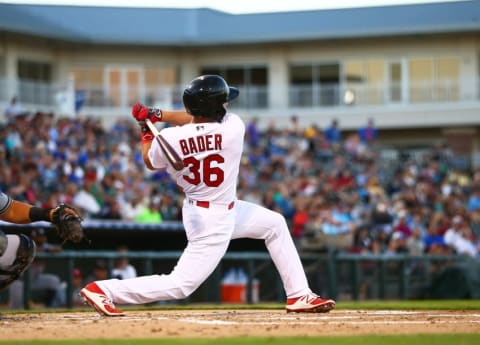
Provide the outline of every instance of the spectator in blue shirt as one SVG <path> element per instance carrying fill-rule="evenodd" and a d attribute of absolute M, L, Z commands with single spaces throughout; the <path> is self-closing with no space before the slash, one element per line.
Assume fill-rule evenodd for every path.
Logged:
<path fill-rule="evenodd" d="M 258 147 L 258 146 L 260 142 L 260 134 L 257 123 L 258 123 L 258 118 L 255 117 L 251 119 L 247 125 L 246 130 L 246 140 L 248 144 L 252 147 Z"/>
<path fill-rule="evenodd" d="M 338 127 L 338 121 L 337 119 L 333 119 L 330 126 L 326 128 L 325 132 L 325 136 L 330 145 L 336 144 L 340 144 L 341 138 L 341 133 Z"/>
<path fill-rule="evenodd" d="M 468 200 L 467 211 L 471 212 L 476 210 L 480 210 L 480 184 L 479 186 L 475 186 L 472 191 L 472 194 Z"/>
<path fill-rule="evenodd" d="M 370 143 L 375 141 L 378 137 L 378 132 L 376 128 L 375 127 L 373 118 L 369 118 L 368 121 L 367 125 L 363 127 L 358 130 L 358 134 L 362 143 Z"/>

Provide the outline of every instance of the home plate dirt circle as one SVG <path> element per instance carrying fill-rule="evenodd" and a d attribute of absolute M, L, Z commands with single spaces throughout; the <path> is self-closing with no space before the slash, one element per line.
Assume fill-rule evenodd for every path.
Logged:
<path fill-rule="evenodd" d="M 91 339 L 185 337 L 272 336 L 303 336 L 381 334 L 448 333 L 477 333 L 480 328 L 480 311 L 437 311 L 335 310 L 327 314 L 288 314 L 281 310 L 157 310 L 153 311 L 127 311 L 126 317 L 106 318 L 90 312 L 52 313 L 6 314 L 0 320 L 0 327 L 3 339 L 16 340 L 41 339 Z"/>

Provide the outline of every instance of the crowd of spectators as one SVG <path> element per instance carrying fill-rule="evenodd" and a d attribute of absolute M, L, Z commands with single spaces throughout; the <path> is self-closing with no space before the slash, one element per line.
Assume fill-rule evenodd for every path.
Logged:
<path fill-rule="evenodd" d="M 240 197 L 261 203 L 284 214 L 291 223 L 293 235 L 301 249 L 335 248 L 358 253 L 392 254 L 405 253 L 420 255 L 424 253 L 441 254 L 458 254 L 478 257 L 480 245 L 480 170 L 460 159 L 444 144 L 433 146 L 421 154 L 385 156 L 377 141 L 378 133 L 373 119 L 369 119 L 366 126 L 343 134 L 336 119 L 324 130 L 313 126 L 303 129 L 295 129 L 295 125 L 278 132 L 273 125 L 259 139 L 251 140 L 251 136 L 247 130 L 247 154 L 241 171 Z"/>
<path fill-rule="evenodd" d="M 244 156 L 242 160 L 238 185 L 239 198 L 261 204 L 282 213 L 291 226 L 293 236 L 300 250 L 324 248 L 329 239 L 342 236 L 343 240 L 335 243 L 341 249 L 361 253 L 455 253 L 478 257 L 480 233 L 480 171 L 467 164 L 457 164 L 456 158 L 446 145 L 437 145 L 423 155 L 389 158 L 383 156 L 373 118 L 359 131 L 342 132 L 336 119 L 325 129 L 313 125 L 301 129 L 297 117 L 292 117 L 292 125 L 286 128 L 276 128 L 273 122 L 260 131 L 257 117 L 247 122 Z M 43 206 L 55 205 L 60 202 L 71 204 L 80 209 L 85 219 L 104 219 L 128 222 L 156 222 L 181 220 L 182 194 L 166 172 L 153 172 L 146 169 L 142 161 L 138 125 L 128 118 L 119 119 L 108 129 L 96 118 L 58 118 L 52 114 L 40 113 L 18 115 L 0 126 L 0 189 L 16 199 Z"/>

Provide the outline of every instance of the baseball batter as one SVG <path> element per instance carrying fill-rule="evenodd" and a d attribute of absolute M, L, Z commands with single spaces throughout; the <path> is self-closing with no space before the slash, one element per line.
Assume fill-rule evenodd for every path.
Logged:
<path fill-rule="evenodd" d="M 136 104 L 131 112 L 142 128 L 142 153 L 146 166 L 150 169 L 166 169 L 182 188 L 185 194 L 182 213 L 188 244 L 171 274 L 152 275 L 123 280 L 113 279 L 93 282 L 81 290 L 81 295 L 100 313 L 109 316 L 120 316 L 124 313 L 113 304 L 141 304 L 165 300 L 183 299 L 196 290 L 216 268 L 224 255 L 231 239 L 242 238 L 263 239 L 274 263 L 280 274 L 287 296 L 286 312 L 328 312 L 336 306 L 333 300 L 320 298 L 310 290 L 302 265 L 283 216 L 259 205 L 236 199 L 236 189 L 245 131 L 245 125 L 238 115 L 226 111 L 227 103 L 239 95 L 238 89 L 229 86 L 221 76 L 207 75 L 194 79 L 184 91 L 183 100 L 186 111 L 161 111 Z M 165 121 L 177 126 L 162 129 L 161 134 L 180 155 L 186 167 L 178 172 L 170 166 L 164 153 L 144 123 L 148 117 L 152 122 Z"/>

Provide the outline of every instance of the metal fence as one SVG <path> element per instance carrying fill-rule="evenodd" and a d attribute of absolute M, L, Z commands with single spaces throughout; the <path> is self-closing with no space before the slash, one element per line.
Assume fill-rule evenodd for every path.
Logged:
<path fill-rule="evenodd" d="M 480 269 L 480 260 L 458 255 L 426 255 L 416 256 L 405 254 L 386 255 L 370 254 L 364 254 L 360 255 L 341 252 L 327 260 L 330 267 L 328 274 L 330 284 L 329 289 L 331 295 L 340 298 L 347 298 L 352 300 L 369 299 L 427 299 L 432 297 L 433 282 L 448 269 L 457 268 L 467 264 Z M 475 281 L 476 290 L 471 293 L 469 297 L 480 296 L 480 286 Z"/>
<path fill-rule="evenodd" d="M 332 252 L 328 253 L 309 253 L 301 256 L 312 289 L 320 294 L 340 300 L 379 299 L 412 299 L 425 297 L 418 293 L 429 287 L 435 274 L 448 267 L 471 260 L 461 256 L 434 256 L 428 255 L 420 256 L 398 255 L 361 255 L 342 252 Z M 231 265 L 243 267 L 248 278 L 246 285 L 247 303 L 253 303 L 253 282 L 259 280 L 261 285 L 261 302 L 285 302 L 285 296 L 282 283 L 268 253 L 264 252 L 228 252 L 216 270 L 202 286 L 205 292 L 201 297 L 201 302 L 221 303 L 220 289 L 223 275 Z M 120 254 L 115 251 L 64 251 L 56 253 L 37 252 L 37 258 L 61 264 L 60 273 L 66 280 L 66 307 L 72 308 L 72 270 L 85 260 L 100 259 L 106 260 L 109 269 L 113 268 L 113 262 Z M 151 251 L 131 251 L 121 255 L 140 262 L 139 269 L 142 276 L 157 273 L 153 262 L 176 262 L 182 252 L 176 251 L 155 252 Z M 24 300 L 24 308 L 28 310 L 31 293 L 30 275 L 28 270 L 23 278 Z M 475 263 L 480 267 L 478 259 Z M 367 288 L 369 293 L 365 294 Z"/>

